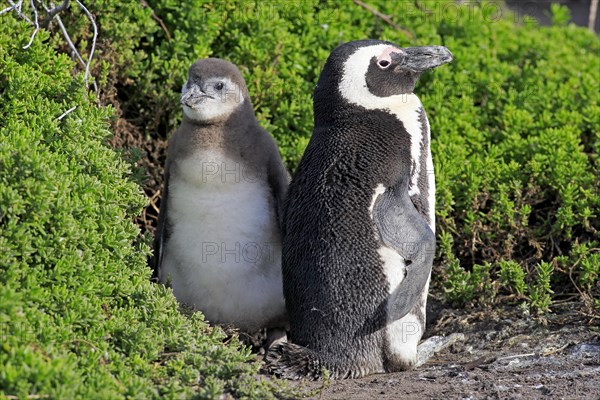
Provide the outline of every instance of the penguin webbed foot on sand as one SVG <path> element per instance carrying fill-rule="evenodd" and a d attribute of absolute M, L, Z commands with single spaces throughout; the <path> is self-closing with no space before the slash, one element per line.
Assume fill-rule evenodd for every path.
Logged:
<path fill-rule="evenodd" d="M 414 366 L 414 368 L 418 368 L 428 362 L 435 354 L 444 349 L 459 341 L 465 341 L 465 336 L 461 333 L 455 333 L 445 337 L 441 336 L 433 336 L 420 343 L 417 348 L 417 361 Z"/>
<path fill-rule="evenodd" d="M 380 372 L 360 365 L 360 363 L 330 354 L 326 354 L 295 344 L 288 342 L 284 342 L 272 346 L 269 350 L 266 356 L 267 368 L 269 372 L 281 378 L 293 380 L 306 379 L 310 380 L 331 379 L 354 379 L 363 377 L 371 373 Z"/>

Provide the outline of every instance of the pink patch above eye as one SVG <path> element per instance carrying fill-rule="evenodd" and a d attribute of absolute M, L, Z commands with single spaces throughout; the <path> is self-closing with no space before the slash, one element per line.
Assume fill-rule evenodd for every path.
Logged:
<path fill-rule="evenodd" d="M 393 46 L 388 46 L 377 58 L 377 62 L 380 63 L 383 61 L 387 61 L 388 65 L 391 63 L 391 54 L 393 53 L 397 53 L 402 54 L 403 50 Z"/>

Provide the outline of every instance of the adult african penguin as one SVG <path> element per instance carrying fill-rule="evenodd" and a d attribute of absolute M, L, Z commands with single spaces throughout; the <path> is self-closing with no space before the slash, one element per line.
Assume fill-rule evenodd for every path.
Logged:
<path fill-rule="evenodd" d="M 259 124 L 255 117 L 244 79 L 235 65 L 224 60 L 209 58 L 197 61 L 189 69 L 187 82 L 183 86 L 181 100 L 184 115 L 181 125 L 169 141 L 162 198 L 155 244 L 155 268 L 160 281 L 171 285 L 176 299 L 203 312 L 210 323 L 233 325 L 247 332 L 254 332 L 266 327 L 283 327 L 287 323 L 281 278 L 281 238 L 279 224 L 282 202 L 289 183 L 289 176 L 282 162 L 275 141 Z"/>
<path fill-rule="evenodd" d="M 290 343 L 279 344 L 270 349 L 267 358 L 271 371 L 286 378 L 320 378 L 323 368 L 329 370 L 331 378 L 357 378 L 373 373 L 403 370 L 415 365 L 417 357 L 417 346 L 425 327 L 425 307 L 435 247 L 435 185 L 430 147 L 429 123 L 421 102 L 413 92 L 421 72 L 451 61 L 454 56 L 443 46 L 401 48 L 387 41 L 365 40 L 343 44 L 333 51 L 326 62 L 314 92 L 314 132 L 289 187 L 283 213 L 283 274 L 284 292 L 290 323 Z"/>

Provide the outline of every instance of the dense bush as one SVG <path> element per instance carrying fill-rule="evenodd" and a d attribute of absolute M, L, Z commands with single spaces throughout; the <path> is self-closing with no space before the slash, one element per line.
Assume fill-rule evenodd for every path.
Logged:
<path fill-rule="evenodd" d="M 438 187 L 439 256 L 436 282 L 444 287 L 448 299 L 457 304 L 471 303 L 474 298 L 493 304 L 499 293 L 546 311 L 553 297 L 581 291 L 587 304 L 600 294 L 599 274 L 600 184 L 598 178 L 598 151 L 600 147 L 600 108 L 598 104 L 600 39 L 584 29 L 566 25 L 569 18 L 567 9 L 554 6 L 553 27 L 539 27 L 532 21 L 512 13 L 492 2 L 465 2 L 462 6 L 450 1 L 373 1 L 369 4 L 393 18 L 396 28 L 356 4 L 314 1 L 300 2 L 196 2 L 148 1 L 147 8 L 135 2 L 106 1 L 94 3 L 106 49 L 115 49 L 117 63 L 107 66 L 118 79 L 117 87 L 124 115 L 154 139 L 165 138 L 174 130 L 180 114 L 177 99 L 188 65 L 197 58 L 216 55 L 238 64 L 247 79 L 257 113 L 264 126 L 275 135 L 286 163 L 293 171 L 312 132 L 311 92 L 328 53 L 341 42 L 368 37 L 387 39 L 402 45 L 446 44 L 455 54 L 455 62 L 423 77 L 417 90 L 429 114 L 434 138 L 432 142 Z M 73 32 L 75 37 L 89 37 L 88 28 Z"/>
<path fill-rule="evenodd" d="M 455 51 L 456 61 L 450 68 L 440 69 L 433 79 L 421 82 L 422 100 L 429 107 L 434 135 L 433 150 L 438 182 L 438 202 L 437 215 L 440 228 L 440 261 L 447 267 L 448 279 L 445 286 L 450 299 L 461 302 L 493 302 L 498 291 L 511 293 L 542 311 L 547 310 L 553 296 L 576 293 L 575 285 L 587 293 L 584 301 L 600 294 L 599 271 L 600 188 L 598 158 L 600 139 L 600 110 L 598 94 L 600 87 L 600 40 L 591 32 L 572 26 L 537 27 L 525 26 L 516 27 L 510 19 L 491 21 L 484 8 L 475 8 L 469 19 L 448 20 L 439 26 L 438 33 L 448 47 Z M 557 22 L 564 21 L 564 9 L 554 8 Z"/>
<path fill-rule="evenodd" d="M 199 313 L 186 317 L 178 312 L 175 299 L 165 288 L 149 282 L 150 272 L 145 263 L 148 247 L 138 236 L 139 230 L 131 220 L 146 202 L 138 186 L 130 179 L 131 169 L 106 143 L 112 111 L 108 108 L 99 108 L 88 98 L 81 76 L 71 77 L 72 63 L 66 55 L 56 55 L 44 42 L 49 36 L 42 30 L 29 50 L 22 49 L 29 39 L 29 25 L 17 22 L 12 16 L 3 16 L 0 25 L 0 200 L 0 394 L 29 398 L 46 397 L 59 399 L 178 398 L 196 395 L 200 398 L 213 398 L 225 392 L 252 398 L 272 397 L 269 385 L 257 378 L 258 364 L 250 362 L 254 357 L 234 339 L 226 345 L 221 331 L 208 327 Z M 61 118 L 62 114 L 73 106 L 78 108 Z"/>

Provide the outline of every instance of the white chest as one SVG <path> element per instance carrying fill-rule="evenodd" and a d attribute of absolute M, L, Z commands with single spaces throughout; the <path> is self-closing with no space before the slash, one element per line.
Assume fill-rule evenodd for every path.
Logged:
<path fill-rule="evenodd" d="M 239 162 L 215 152 L 204 152 L 176 163 L 169 184 L 169 222 L 175 227 L 174 234 L 179 235 L 177 231 L 198 243 L 221 241 L 228 243 L 235 243 L 251 241 L 269 240 L 276 231 L 274 226 L 275 218 L 274 206 L 269 188 L 266 182 Z"/>
<path fill-rule="evenodd" d="M 174 166 L 174 175 L 188 185 L 206 190 L 225 191 L 236 185 L 253 184 L 257 184 L 265 181 L 263 174 L 254 170 L 249 168 L 243 163 L 228 157 L 217 151 L 203 151 L 185 159 L 177 161 Z"/>

